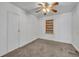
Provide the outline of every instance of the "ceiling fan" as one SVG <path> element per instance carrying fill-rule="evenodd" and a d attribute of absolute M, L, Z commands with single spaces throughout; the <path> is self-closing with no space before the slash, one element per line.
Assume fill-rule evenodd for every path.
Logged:
<path fill-rule="evenodd" d="M 60 4 L 58 2 L 54 2 L 50 4 L 47 2 L 41 2 L 43 3 L 39 3 L 37 9 L 39 9 L 35 12 L 37 13 L 41 12 L 45 14 L 43 15 L 47 15 L 48 12 L 52 12 L 53 14 L 59 12 L 54 8 L 58 5 Z"/>

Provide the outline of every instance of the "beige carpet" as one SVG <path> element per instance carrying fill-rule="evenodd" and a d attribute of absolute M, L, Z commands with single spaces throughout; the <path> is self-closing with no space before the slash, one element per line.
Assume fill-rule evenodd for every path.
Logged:
<path fill-rule="evenodd" d="M 78 57 L 79 55 L 79 54 L 74 47 L 70 44 L 63 43 L 59 42 L 46 40 L 42 39 L 38 39 L 29 44 L 15 50 L 3 56 L 6 57 Z"/>

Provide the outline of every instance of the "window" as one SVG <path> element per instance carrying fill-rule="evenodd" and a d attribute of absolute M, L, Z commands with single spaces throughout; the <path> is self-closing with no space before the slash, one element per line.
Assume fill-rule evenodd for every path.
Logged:
<path fill-rule="evenodd" d="M 53 34 L 53 20 L 46 20 L 46 33 L 51 34 Z"/>

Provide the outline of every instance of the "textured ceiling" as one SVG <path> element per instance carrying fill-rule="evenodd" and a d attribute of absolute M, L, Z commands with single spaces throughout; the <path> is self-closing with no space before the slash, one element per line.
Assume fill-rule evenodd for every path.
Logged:
<path fill-rule="evenodd" d="M 40 13 L 35 13 L 35 12 L 38 2 L 10 2 L 13 4 L 27 12 L 28 12 L 38 17 L 43 17 L 44 15 Z M 58 12 L 57 14 L 64 13 L 72 11 L 74 7 L 79 3 L 77 2 L 59 2 L 59 5 L 55 8 L 59 11 Z M 50 12 L 48 15 L 52 15 Z"/>

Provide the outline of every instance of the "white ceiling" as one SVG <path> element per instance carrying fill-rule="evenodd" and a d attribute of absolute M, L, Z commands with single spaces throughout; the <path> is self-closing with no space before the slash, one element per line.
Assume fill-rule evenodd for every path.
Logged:
<path fill-rule="evenodd" d="M 40 13 L 35 13 L 36 8 L 37 6 L 37 2 L 10 2 L 13 4 L 17 6 L 25 11 L 30 13 L 38 17 L 43 17 L 44 15 Z M 64 13 L 72 11 L 74 7 L 79 3 L 77 2 L 59 2 L 59 5 L 55 8 L 59 11 L 58 12 L 57 14 Z M 52 15 L 50 12 L 48 15 Z"/>

